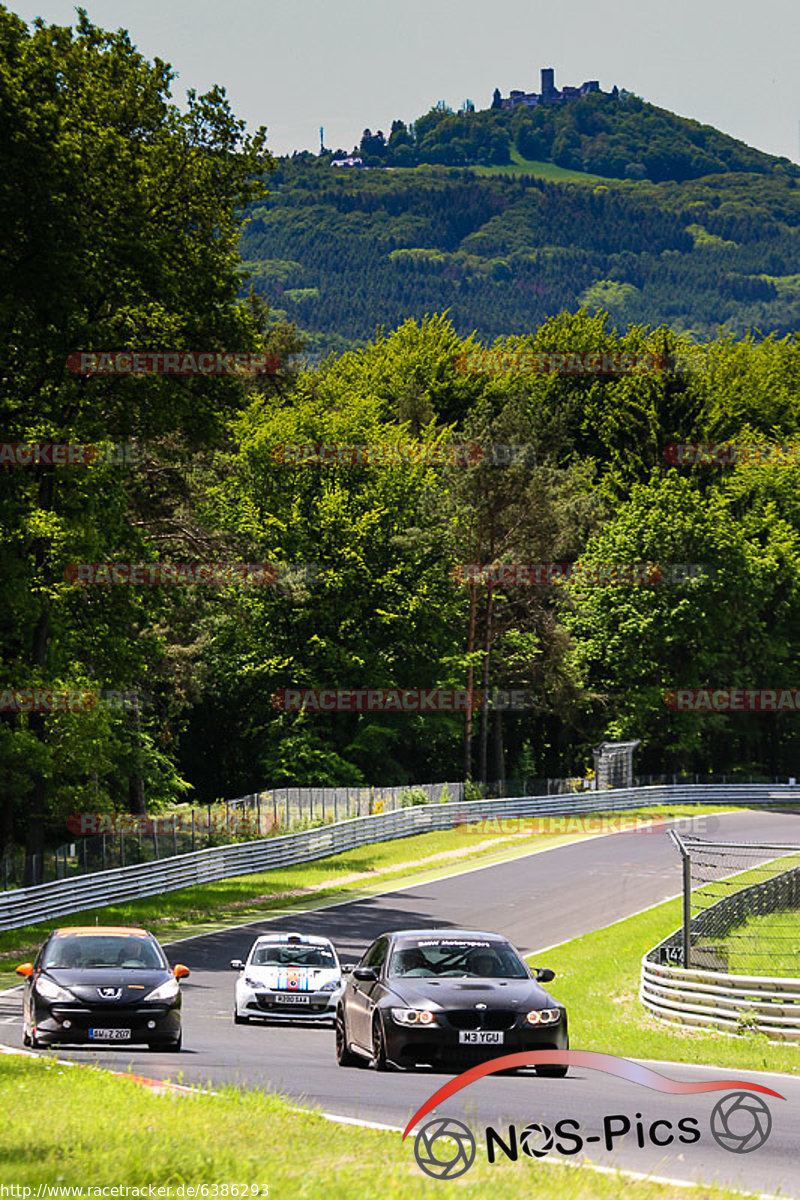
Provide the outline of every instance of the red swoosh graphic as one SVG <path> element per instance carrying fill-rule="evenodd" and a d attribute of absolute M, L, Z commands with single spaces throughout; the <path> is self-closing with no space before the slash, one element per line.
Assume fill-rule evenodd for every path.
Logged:
<path fill-rule="evenodd" d="M 732 1079 L 726 1079 L 695 1083 L 682 1083 L 630 1060 L 598 1052 L 571 1050 L 546 1050 L 521 1052 L 498 1057 L 476 1066 L 455 1077 L 432 1095 L 410 1120 L 403 1134 L 404 1139 L 414 1125 L 435 1107 L 465 1087 L 483 1077 L 503 1070 L 540 1064 L 573 1065 L 598 1070 L 661 1092 L 684 1095 L 731 1089 L 754 1091 L 784 1099 L 783 1095 L 765 1086 Z"/>

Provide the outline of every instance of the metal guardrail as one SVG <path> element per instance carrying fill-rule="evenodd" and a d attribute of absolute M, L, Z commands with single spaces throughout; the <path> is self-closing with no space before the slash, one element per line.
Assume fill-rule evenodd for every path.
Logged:
<path fill-rule="evenodd" d="M 310 830 L 209 849 L 160 860 L 0 893 L 0 929 L 6 930 L 66 915 L 245 874 L 254 873 L 328 856 L 368 844 L 488 819 L 632 810 L 652 805 L 707 804 L 773 805 L 800 802 L 800 787 L 743 784 L 739 785 L 671 785 L 590 792 L 578 796 L 522 797 L 443 804 L 430 804 L 353 819 Z"/>
<path fill-rule="evenodd" d="M 776 1040 L 800 1042 L 800 979 L 735 975 L 653 963 L 648 953 L 642 960 L 640 999 L 656 1016 L 670 1022 L 698 1027 L 713 1028 L 732 1033 L 741 1033 L 750 1028 Z"/>

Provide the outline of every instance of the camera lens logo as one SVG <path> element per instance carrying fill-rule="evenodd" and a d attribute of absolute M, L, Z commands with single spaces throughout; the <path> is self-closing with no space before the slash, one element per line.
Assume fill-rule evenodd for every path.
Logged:
<path fill-rule="evenodd" d="M 541 1158 L 545 1157 L 553 1147 L 553 1132 L 546 1126 L 535 1122 L 526 1126 L 520 1136 L 520 1144 L 524 1153 L 530 1157 Z"/>
<path fill-rule="evenodd" d="M 712 1135 L 719 1145 L 732 1153 L 748 1153 L 760 1148 L 769 1138 L 772 1126 L 771 1113 L 765 1102 L 757 1095 L 742 1091 L 730 1093 L 717 1103 L 711 1113 L 710 1126 Z"/>
<path fill-rule="evenodd" d="M 474 1162 L 476 1151 L 475 1139 L 467 1126 L 461 1122 L 451 1118 L 437 1118 L 429 1121 L 420 1129 L 415 1138 L 414 1149 L 415 1158 L 422 1171 L 435 1179 L 455 1179 L 468 1171 Z"/>

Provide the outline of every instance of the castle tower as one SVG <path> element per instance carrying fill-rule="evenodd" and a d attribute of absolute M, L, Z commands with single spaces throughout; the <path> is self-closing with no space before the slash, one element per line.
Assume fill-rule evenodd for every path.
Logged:
<path fill-rule="evenodd" d="M 554 68 L 541 68 L 541 93 L 544 99 L 552 96 L 555 91 L 554 78 Z"/>

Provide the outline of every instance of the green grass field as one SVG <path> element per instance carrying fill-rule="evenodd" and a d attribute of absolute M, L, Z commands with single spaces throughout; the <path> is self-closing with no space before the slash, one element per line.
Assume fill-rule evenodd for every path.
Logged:
<path fill-rule="evenodd" d="M 722 955 L 727 955 L 728 970 L 731 974 L 784 976 L 791 978 L 800 978 L 800 910 L 783 910 L 770 914 L 751 918 L 731 930 L 722 938 L 703 938 L 703 944 L 716 947 Z"/>
<path fill-rule="evenodd" d="M 54 1061 L 4 1057 L 0 1061 L 0 1106 L 14 1117 L 0 1123 L 0 1183 L 30 1188 L 33 1197 L 38 1185 L 110 1187 L 165 1187 L 162 1197 L 186 1197 L 185 1185 L 207 1185 L 207 1197 L 225 1196 L 260 1195 L 275 1200 L 345 1200 L 374 1195 L 402 1200 L 444 1196 L 450 1184 L 425 1176 L 415 1162 L 412 1137 L 402 1141 L 399 1133 L 336 1124 L 312 1113 L 301 1112 L 276 1095 L 230 1088 L 211 1094 L 155 1095 L 133 1081 L 89 1068 L 63 1066 Z M 664 1200 L 695 1194 L 706 1200 L 729 1200 L 743 1193 L 705 1187 L 695 1192 L 609 1174 L 527 1158 L 490 1165 L 480 1152 L 471 1168 L 454 1186 L 461 1200 L 483 1200 L 490 1188 L 494 1200 L 514 1200 L 531 1192 L 564 1200 L 616 1200 L 623 1193 L 634 1200 Z M 419 1095 L 427 1095 L 423 1080 Z"/>
<path fill-rule="evenodd" d="M 516 149 L 512 148 L 511 153 L 512 163 L 494 166 L 475 166 L 468 168 L 478 175 L 488 176 L 497 175 L 513 176 L 518 175 L 529 175 L 555 182 L 574 182 L 590 184 L 619 184 L 620 180 L 560 167 L 550 162 L 524 159 Z"/>

